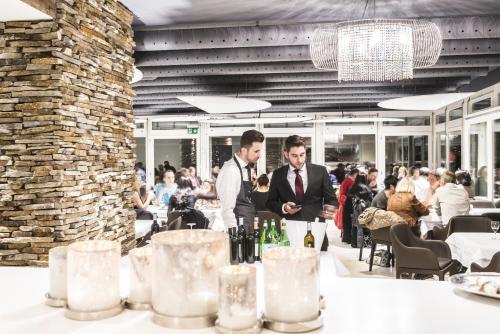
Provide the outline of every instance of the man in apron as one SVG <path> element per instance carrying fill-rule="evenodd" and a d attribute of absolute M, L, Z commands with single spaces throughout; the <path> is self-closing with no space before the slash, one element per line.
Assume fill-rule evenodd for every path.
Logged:
<path fill-rule="evenodd" d="M 238 218 L 242 217 L 244 221 L 244 225 L 247 232 L 253 232 L 253 223 L 256 212 L 254 205 L 251 200 L 251 196 L 253 185 L 251 174 L 252 166 L 259 160 L 265 135 L 256 130 L 248 130 L 243 133 L 240 140 L 240 151 L 234 155 L 231 159 L 225 162 L 219 174 L 216 184 L 217 190 L 222 206 L 222 215 L 226 228 L 236 227 Z"/>

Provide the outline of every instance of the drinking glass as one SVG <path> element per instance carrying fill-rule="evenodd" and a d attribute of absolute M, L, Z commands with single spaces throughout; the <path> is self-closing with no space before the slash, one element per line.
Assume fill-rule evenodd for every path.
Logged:
<path fill-rule="evenodd" d="M 500 222 L 498 221 L 491 221 L 491 229 L 493 230 L 494 234 L 493 239 L 496 239 L 496 234 L 499 229 L 500 225 Z"/>
<path fill-rule="evenodd" d="M 190 228 L 192 231 L 193 227 L 194 225 L 195 227 L 196 223 L 188 223 L 187 224 Z"/>

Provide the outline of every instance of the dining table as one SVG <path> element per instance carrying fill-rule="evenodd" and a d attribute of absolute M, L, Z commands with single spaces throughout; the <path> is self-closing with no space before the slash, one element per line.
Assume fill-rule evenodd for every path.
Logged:
<path fill-rule="evenodd" d="M 495 253 L 500 251 L 500 236 L 495 236 L 494 233 L 483 233 L 469 232 L 465 233 L 459 232 L 454 232 L 446 238 L 446 242 L 449 246 L 452 254 L 452 258 L 457 260 L 466 267 L 470 267 L 471 263 L 475 262 L 483 266 L 487 265 Z"/>

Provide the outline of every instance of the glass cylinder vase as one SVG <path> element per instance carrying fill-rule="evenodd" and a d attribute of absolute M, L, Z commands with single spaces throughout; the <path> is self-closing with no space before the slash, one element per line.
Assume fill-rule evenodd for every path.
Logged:
<path fill-rule="evenodd" d="M 247 329 L 255 326 L 257 322 L 256 285 L 256 268 L 248 266 L 239 265 L 237 266 L 227 266 L 219 270 L 219 291 L 218 314 L 218 325 L 224 328 L 235 330 Z"/>
<path fill-rule="evenodd" d="M 267 251 L 263 253 L 264 280 L 265 291 L 265 311 L 266 319 L 288 323 L 294 323 L 313 320 L 317 318 L 319 313 L 320 308 L 319 251 L 310 248 L 294 247 L 279 247 Z"/>
<path fill-rule="evenodd" d="M 151 266 L 152 256 L 152 247 L 135 248 L 129 252 L 129 259 L 130 263 L 129 272 L 130 281 L 128 303 L 146 304 L 150 304 L 151 302 L 152 289 L 151 284 L 152 270 Z"/>
<path fill-rule="evenodd" d="M 49 290 L 48 294 L 50 298 L 57 299 L 65 300 L 67 297 L 67 246 L 58 246 L 60 247 L 55 247 L 49 250 L 49 274 L 50 278 L 49 283 Z"/>
<path fill-rule="evenodd" d="M 153 249 L 152 264 L 152 307 L 158 314 L 170 317 L 201 317 L 213 315 L 217 312 L 218 286 L 218 269 L 228 264 L 229 252 L 226 233 L 209 230 L 178 230 L 164 232 L 153 235 L 152 240 Z"/>
<path fill-rule="evenodd" d="M 105 310 L 115 307 L 121 303 L 120 292 L 119 272 L 120 262 L 120 253 L 121 247 L 118 242 L 106 240 L 91 240 L 76 242 L 68 246 L 67 265 L 68 308 L 73 311 L 84 312 L 93 312 Z"/>

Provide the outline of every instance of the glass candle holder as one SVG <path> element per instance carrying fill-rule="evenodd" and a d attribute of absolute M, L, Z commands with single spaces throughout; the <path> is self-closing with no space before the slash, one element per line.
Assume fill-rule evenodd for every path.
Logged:
<path fill-rule="evenodd" d="M 224 267 L 219 270 L 219 291 L 218 314 L 218 320 L 220 326 L 228 329 L 237 330 L 247 329 L 255 326 L 257 321 L 256 288 L 256 267 L 237 265 L 239 266 L 230 266 Z"/>
<path fill-rule="evenodd" d="M 294 323 L 313 320 L 317 318 L 320 308 L 319 300 L 320 296 L 319 265 L 319 251 L 310 248 L 294 247 L 279 247 L 267 251 L 263 253 L 264 280 L 265 291 L 265 314 L 267 319 L 281 322 Z"/>
<path fill-rule="evenodd" d="M 93 312 L 105 310 L 115 307 L 121 303 L 119 277 L 120 255 L 121 247 L 118 242 L 106 240 L 91 240 L 76 242 L 68 246 L 67 265 L 68 308 L 73 311 L 84 312 Z"/>
<path fill-rule="evenodd" d="M 58 246 L 60 247 L 55 247 L 49 250 L 49 274 L 50 278 L 49 283 L 49 290 L 48 294 L 50 298 L 57 299 L 67 299 L 67 246 Z"/>
<path fill-rule="evenodd" d="M 151 302 L 152 289 L 151 284 L 152 270 L 151 266 L 152 258 L 152 247 L 135 248 L 129 252 L 129 257 L 130 265 L 129 269 L 130 281 L 128 302 L 142 304 L 150 304 Z"/>
<path fill-rule="evenodd" d="M 199 317 L 212 315 L 217 312 L 218 286 L 218 269 L 229 264 L 229 251 L 226 233 L 209 230 L 177 230 L 163 232 L 153 235 L 152 240 L 153 253 L 152 258 L 152 306 L 155 312 L 170 317 Z"/>

